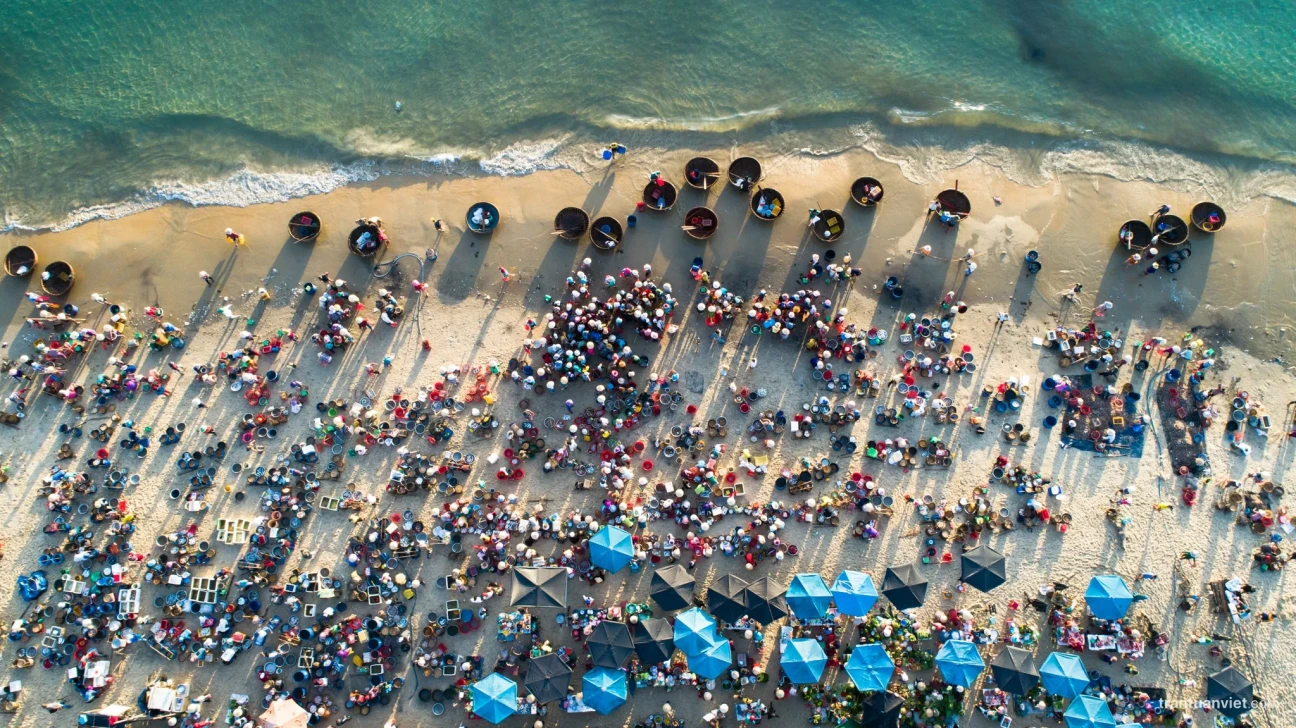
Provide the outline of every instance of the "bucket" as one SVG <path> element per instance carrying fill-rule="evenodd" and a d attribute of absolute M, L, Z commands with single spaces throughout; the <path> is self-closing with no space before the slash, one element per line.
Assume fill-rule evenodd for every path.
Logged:
<path fill-rule="evenodd" d="M 1181 379 L 1182 375 L 1181 371 L 1176 368 L 1169 371 L 1166 376 L 1167 381 L 1172 383 L 1177 382 Z"/>
<path fill-rule="evenodd" d="M 1043 422 L 1043 426 L 1050 429 L 1056 426 L 1058 422 L 1057 417 L 1050 415 L 1044 418 Z"/>

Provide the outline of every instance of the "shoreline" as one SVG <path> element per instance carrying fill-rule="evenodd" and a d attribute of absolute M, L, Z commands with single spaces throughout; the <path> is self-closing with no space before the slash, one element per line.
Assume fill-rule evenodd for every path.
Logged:
<path fill-rule="evenodd" d="M 76 207 L 55 219 L 31 221 L 9 206 L 0 222 L 0 235 L 23 235 L 65 231 L 96 220 L 117 220 L 168 204 L 244 207 L 306 198 L 385 179 L 425 180 L 512 177 L 565 169 L 581 174 L 597 174 L 606 163 L 598 156 L 603 139 L 618 138 L 631 148 L 630 164 L 645 170 L 678 155 L 704 153 L 727 147 L 761 158 L 797 156 L 812 160 L 845 155 L 868 155 L 878 164 L 895 166 L 909 183 L 928 185 L 968 165 L 992 166 L 1014 183 L 1033 187 L 1048 186 L 1068 176 L 1095 176 L 1117 181 L 1151 183 L 1175 191 L 1192 191 L 1232 209 L 1265 197 L 1296 204 L 1296 164 L 1241 155 L 1171 147 L 1133 139 L 1103 138 L 1087 134 L 1046 134 L 999 125 L 947 123 L 936 117 L 909 121 L 897 110 L 890 117 L 870 120 L 841 114 L 825 114 L 806 120 L 776 120 L 731 132 L 705 131 L 674 125 L 639 124 L 628 128 L 581 127 L 574 131 L 553 130 L 488 149 L 450 148 L 432 152 L 370 142 L 349 151 L 338 149 L 339 162 L 303 161 L 298 165 L 261 168 L 244 164 L 203 179 L 163 179 L 150 182 L 130 196 Z"/>

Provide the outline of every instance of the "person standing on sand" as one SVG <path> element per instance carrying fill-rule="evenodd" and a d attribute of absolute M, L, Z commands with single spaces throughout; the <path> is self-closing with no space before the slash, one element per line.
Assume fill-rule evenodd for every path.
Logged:
<path fill-rule="evenodd" d="M 505 267 L 501 266 L 499 269 L 503 282 L 508 283 L 511 279 L 511 275 Z"/>
<path fill-rule="evenodd" d="M 200 278 L 205 282 L 207 286 L 211 286 L 214 281 L 213 277 L 206 271 L 200 271 L 199 274 Z"/>
<path fill-rule="evenodd" d="M 226 228 L 224 232 L 225 238 L 227 241 L 237 247 L 245 244 L 245 238 L 240 234 L 236 232 L 231 228 Z"/>

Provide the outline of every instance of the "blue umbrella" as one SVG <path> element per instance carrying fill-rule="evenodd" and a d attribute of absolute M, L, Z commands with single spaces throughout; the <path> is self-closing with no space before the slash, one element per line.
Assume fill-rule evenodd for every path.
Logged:
<path fill-rule="evenodd" d="M 844 668 L 851 681 L 860 691 L 885 691 L 895 670 L 895 664 L 882 645 L 877 643 L 860 645 L 851 654 Z"/>
<path fill-rule="evenodd" d="M 675 619 L 673 635 L 676 647 L 690 657 L 704 649 L 710 637 L 716 633 L 716 621 L 710 615 L 695 607 L 679 614 Z"/>
<path fill-rule="evenodd" d="M 708 679 L 715 679 L 726 671 L 732 663 L 732 653 L 728 640 L 713 630 L 713 634 L 707 639 L 706 643 L 698 653 L 688 655 L 688 663 L 690 670 L 699 676 Z"/>
<path fill-rule="evenodd" d="M 492 673 L 487 677 L 471 685 L 471 691 L 474 714 L 496 725 L 517 712 L 517 685 L 498 673 Z"/>
<path fill-rule="evenodd" d="M 822 619 L 827 613 L 832 600 L 832 595 L 822 577 L 817 574 L 809 573 L 794 576 L 784 596 L 785 601 L 794 615 L 799 619 L 807 620 Z"/>
<path fill-rule="evenodd" d="M 985 664 L 978 652 L 974 642 L 963 640 L 948 640 L 938 651 L 935 660 L 946 682 L 958 686 L 969 687 L 973 684 L 984 668 Z"/>
<path fill-rule="evenodd" d="M 1133 601 L 1133 595 L 1124 581 L 1118 575 L 1095 575 L 1088 586 L 1085 596 L 1091 615 L 1101 620 L 1114 620 L 1123 618 Z"/>
<path fill-rule="evenodd" d="M 601 529 L 592 536 L 589 541 L 591 562 L 597 567 L 615 573 L 629 564 L 633 557 L 634 549 L 631 535 L 626 531 L 615 526 L 608 526 Z"/>
<path fill-rule="evenodd" d="M 1090 680 L 1087 672 L 1080 658 L 1076 655 L 1057 652 L 1052 652 L 1038 670 L 1045 689 L 1051 694 L 1059 695 L 1066 699 L 1073 699 L 1079 695 L 1088 687 Z"/>
<path fill-rule="evenodd" d="M 878 599 L 879 595 L 870 575 L 862 572 L 846 570 L 841 573 L 832 585 L 831 592 L 839 612 L 853 616 L 866 616 Z"/>
<path fill-rule="evenodd" d="M 1068 728 L 1114 728 L 1116 721 L 1106 701 L 1096 697 L 1086 695 L 1080 697 L 1073 701 L 1064 713 L 1064 717 Z"/>
<path fill-rule="evenodd" d="M 790 682 L 794 684 L 811 684 L 819 682 L 827 662 L 827 657 L 818 641 L 810 638 L 789 639 L 782 655 L 781 667 Z"/>
<path fill-rule="evenodd" d="M 627 687 L 625 673 L 621 670 L 598 667 L 582 676 L 583 703 L 601 714 L 606 715 L 623 705 L 627 699 Z"/>

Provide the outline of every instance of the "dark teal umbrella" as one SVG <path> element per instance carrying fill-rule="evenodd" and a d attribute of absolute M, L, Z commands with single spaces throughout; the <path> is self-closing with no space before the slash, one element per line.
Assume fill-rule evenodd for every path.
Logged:
<path fill-rule="evenodd" d="M 961 581 L 983 592 L 989 592 L 1006 581 L 1005 566 L 1005 559 L 1001 554 L 984 543 L 962 554 L 962 572 Z"/>
<path fill-rule="evenodd" d="M 651 618 L 642 620 L 632 627 L 632 637 L 635 651 L 639 658 L 640 662 L 646 665 L 653 665 L 669 661 L 670 657 L 675 650 L 673 634 L 673 630 L 668 620 L 661 618 Z"/>
<path fill-rule="evenodd" d="M 566 607 L 567 593 L 567 570 L 561 567 L 518 567 L 513 570 L 513 580 L 510 604 L 516 606 L 563 609 Z"/>
<path fill-rule="evenodd" d="M 776 585 L 766 577 L 762 577 L 748 586 L 743 592 L 746 614 L 761 625 L 766 625 L 785 617 L 788 613 L 786 604 L 784 600 L 784 589 Z"/>
<path fill-rule="evenodd" d="M 1207 677 L 1207 703 L 1222 714 L 1231 717 L 1236 717 L 1250 711 L 1254 708 L 1253 684 L 1241 672 L 1230 666 Z"/>
<path fill-rule="evenodd" d="M 571 677 L 572 671 L 556 654 L 547 654 L 529 661 L 525 678 L 524 685 L 540 704 L 561 700 L 566 696 Z"/>
<path fill-rule="evenodd" d="M 750 585 L 745 580 L 730 574 L 725 574 L 707 588 L 707 608 L 710 613 L 719 620 L 730 623 L 737 622 L 746 612 L 746 607 L 743 591 Z"/>
<path fill-rule="evenodd" d="M 690 604 L 690 598 L 694 589 L 694 579 L 682 565 L 674 564 L 655 570 L 651 579 L 650 596 L 662 609 L 670 611 L 688 608 Z"/>
<path fill-rule="evenodd" d="M 1004 691 L 1014 695 L 1024 695 L 1040 682 L 1040 675 L 1031 652 L 1023 649 L 1009 646 L 995 658 L 991 665 L 991 669 L 996 684 Z"/>
<path fill-rule="evenodd" d="M 914 565 L 910 564 L 905 564 L 899 566 L 887 568 L 884 574 L 881 592 L 897 609 L 904 610 L 920 607 L 924 602 L 928 584 L 927 580 L 923 578 Z"/>
<path fill-rule="evenodd" d="M 592 662 L 597 666 L 619 669 L 634 651 L 634 645 L 629 628 L 625 623 L 615 621 L 605 620 L 595 626 L 586 640 Z"/>
<path fill-rule="evenodd" d="M 897 728 L 903 701 L 899 696 L 891 692 L 874 692 L 867 695 L 859 702 L 860 710 L 856 719 L 860 728 Z"/>

